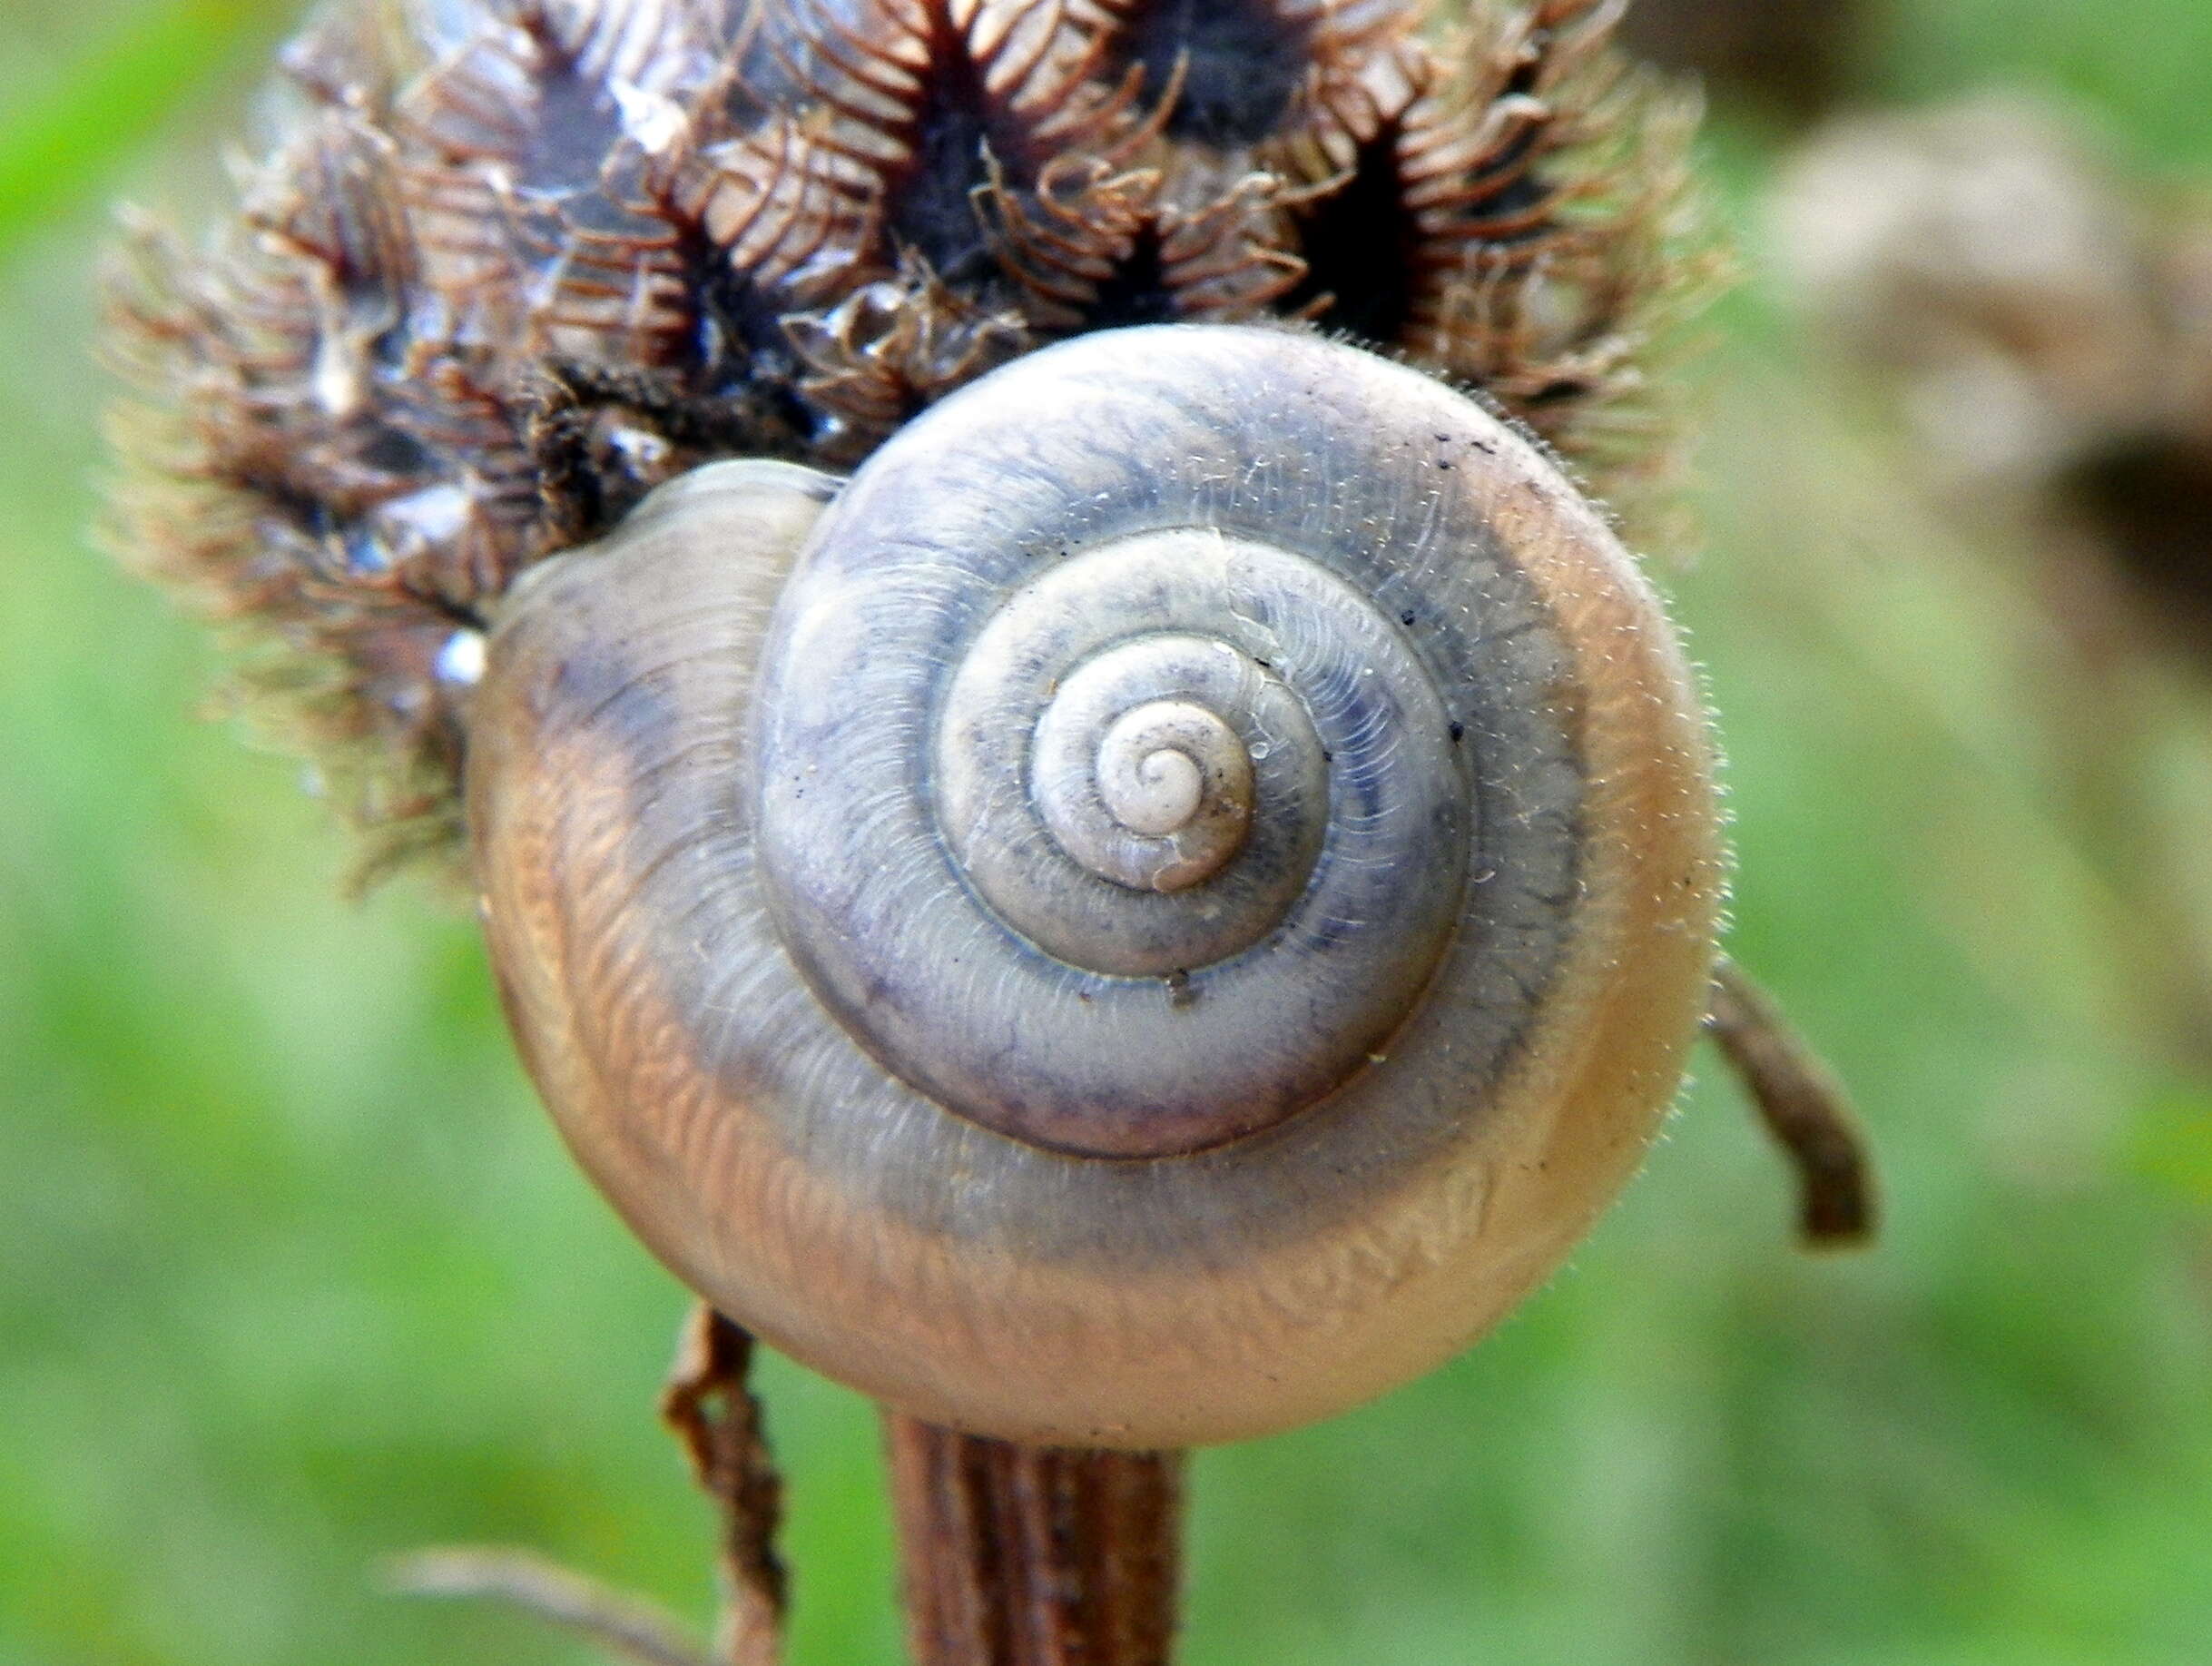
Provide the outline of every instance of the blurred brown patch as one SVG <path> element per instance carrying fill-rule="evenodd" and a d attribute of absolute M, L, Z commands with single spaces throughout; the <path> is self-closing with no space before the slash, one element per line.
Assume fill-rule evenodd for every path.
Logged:
<path fill-rule="evenodd" d="M 1808 122 L 1832 108 L 1846 93 L 1873 9 L 1862 0 L 1638 0 L 1622 23 L 1622 39 L 1631 50 L 1669 69 L 1699 75 L 1719 94 L 1752 101 L 1793 122 Z"/>

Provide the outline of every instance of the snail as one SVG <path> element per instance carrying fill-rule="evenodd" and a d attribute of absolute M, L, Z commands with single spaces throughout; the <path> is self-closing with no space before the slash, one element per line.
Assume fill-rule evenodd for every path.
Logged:
<path fill-rule="evenodd" d="M 153 399 L 123 419 L 135 558 L 260 628 L 334 787 L 392 850 L 443 843 L 475 892 L 517 1048 L 577 1157 L 648 1245 L 725 1315 L 888 1405 L 951 1428 L 1044 1445 L 1177 1447 L 1281 1430 L 1376 1395 L 1465 1346 L 1546 1277 L 1641 1161 L 1706 1010 L 1724 872 L 1704 712 L 1654 593 L 1568 468 L 1618 484 L 1649 342 L 1680 284 L 1682 104 L 1624 72 L 1605 0 L 1489 5 L 1440 43 L 1414 6 L 1202 3 L 1067 7 L 1006 0 L 458 0 L 439 6 L 330 8 L 286 56 L 293 100 L 231 227 L 198 254 L 141 223 L 116 285 L 116 357 Z"/>
<path fill-rule="evenodd" d="M 604 541 L 537 567 L 507 602 L 472 699 L 467 797 L 488 936 L 522 1054 L 579 1158 L 646 1242 L 721 1309 L 821 1371 L 932 1422 L 1039 1444 L 1178 1447 L 1263 1434 L 1342 1410 L 1457 1352 L 1548 1273 L 1641 1158 L 1705 1008 L 1722 872 L 1704 715 L 1662 612 L 1606 524 L 1522 436 L 1432 378 L 1309 334 L 1252 326 L 1168 325 L 1091 334 L 1016 361 L 912 421 L 846 482 L 782 462 L 730 461 L 662 488 Z"/>

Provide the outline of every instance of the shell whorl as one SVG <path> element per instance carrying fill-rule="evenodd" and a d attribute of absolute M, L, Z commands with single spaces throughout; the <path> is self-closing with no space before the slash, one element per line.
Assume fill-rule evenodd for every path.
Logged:
<path fill-rule="evenodd" d="M 1098 333 L 1017 362 L 911 423 L 847 485 L 783 464 L 712 467 L 654 496 L 604 546 L 548 563 L 498 627 L 471 721 L 470 811 L 496 961 L 526 1059 L 578 1154 L 651 1246 L 718 1305 L 822 1370 L 936 1421 L 1020 1439 L 1148 1446 L 1235 1438 L 1338 1410 L 1438 1362 L 1493 1322 L 1552 1267 L 1632 1169 L 1668 1100 L 1702 1006 L 1721 875 L 1702 715 L 1657 605 L 1603 523 L 1531 447 L 1475 404 L 1421 374 L 1293 330 L 1185 325 Z"/>
<path fill-rule="evenodd" d="M 1430 380 L 1283 332 L 1218 330 L 1083 339 L 1007 370 L 982 397 L 925 415 L 877 456 L 810 546 L 779 606 L 758 698 L 761 850 L 769 895 L 795 962 L 880 1060 L 939 1102 L 1003 1133 L 1089 1156 L 1162 1157 L 1220 1143 L 1292 1117 L 1365 1068 L 1415 1007 L 1460 925 L 1469 866 L 1487 848 L 1515 883 L 1489 885 L 1471 925 L 1539 992 L 1554 959 L 1572 873 L 1580 784 L 1565 738 L 1532 715 L 1560 673 L 1525 589 L 1482 547 L 1487 530 L 1450 471 L 1504 429 Z M 1127 827 L 1106 807 L 1099 752 L 1123 724 L 1155 725 L 1167 709 L 1206 734 L 1215 773 L 1250 773 L 1253 796 L 1215 842 L 1202 883 L 1132 884 L 1143 855 L 1174 844 Z M 1502 1051 L 1528 1001 L 1470 1043 Z M 1170 751 L 1196 785 L 1198 757 Z"/>

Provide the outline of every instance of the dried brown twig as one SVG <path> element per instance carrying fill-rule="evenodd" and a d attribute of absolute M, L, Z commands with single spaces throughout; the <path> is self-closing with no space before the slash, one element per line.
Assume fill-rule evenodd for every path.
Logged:
<path fill-rule="evenodd" d="M 683 1443 L 696 1481 L 716 1506 L 721 1523 L 718 1569 L 725 1602 L 711 1650 L 656 1605 L 526 1550 L 494 1546 L 440 1547 L 416 1553 L 395 1561 L 386 1572 L 388 1588 L 405 1595 L 493 1599 L 583 1637 L 616 1659 L 638 1666 L 779 1666 L 787 1581 L 772 1543 L 781 1519 L 782 1482 L 766 1448 L 759 1405 L 747 1383 L 754 1340 L 702 1303 L 687 1316 L 660 1406 L 662 1418 Z"/>
<path fill-rule="evenodd" d="M 1707 1030 L 1754 1102 L 1765 1126 L 1797 1171 L 1801 1193 L 1801 1233 L 1808 1247 L 1853 1247 L 1871 1239 L 1876 1227 L 1877 1200 L 1872 1158 L 1860 1121 L 1840 1081 L 1784 1019 L 1776 1004 L 1740 967 L 1724 958 L 1716 968 Z"/>
<path fill-rule="evenodd" d="M 754 1338 L 701 1302 L 692 1311 L 680 1336 L 677 1357 L 661 1399 L 661 1417 L 683 1444 L 699 1484 L 714 1503 L 720 1518 L 719 1570 L 725 1601 L 713 1655 L 724 1666 L 775 1666 L 781 1656 L 781 1640 L 787 1590 L 786 1573 L 773 1546 L 782 1512 L 782 1483 L 765 1443 L 760 1405 L 747 1383 Z"/>
<path fill-rule="evenodd" d="M 914 1666 L 1166 1666 L 1171 1658 L 1180 1577 L 1183 1454 L 1032 1447 L 948 1431 L 885 1409 L 884 1421 Z M 522 1549 L 475 1546 L 430 1549 L 393 1562 L 387 1582 L 402 1594 L 496 1600 L 582 1637 L 630 1666 L 778 1666 L 788 1581 L 772 1543 L 781 1520 L 782 1483 L 765 1444 L 758 1403 L 748 1385 L 754 1338 L 701 1303 L 686 1319 L 660 1409 L 719 1514 L 724 1612 L 711 1650 L 655 1605 Z"/>

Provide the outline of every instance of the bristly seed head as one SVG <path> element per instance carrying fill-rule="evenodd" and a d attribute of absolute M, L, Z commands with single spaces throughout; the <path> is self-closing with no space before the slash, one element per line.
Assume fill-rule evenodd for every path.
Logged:
<path fill-rule="evenodd" d="M 1419 0 L 475 0 L 387 7 L 341 0 L 285 53 L 293 101 L 287 134 L 246 182 L 238 214 L 200 251 L 141 226 L 114 275 L 112 354 L 143 391 L 117 425 L 132 469 L 119 508 L 131 559 L 202 595 L 277 651 L 265 664 L 387 856 L 451 833 L 467 684 L 456 655 L 523 567 L 603 529 L 654 485 L 713 457 L 755 454 L 849 468 L 922 407 L 1016 355 L 1081 330 L 1171 320 L 1303 319 L 1479 389 L 1615 491 L 1666 449 L 1640 370 L 1655 335 L 1704 267 L 1685 238 L 1686 101 L 1629 70 L 1609 42 L 1622 0 L 1476 0 L 1470 19 L 1438 35 Z"/>

